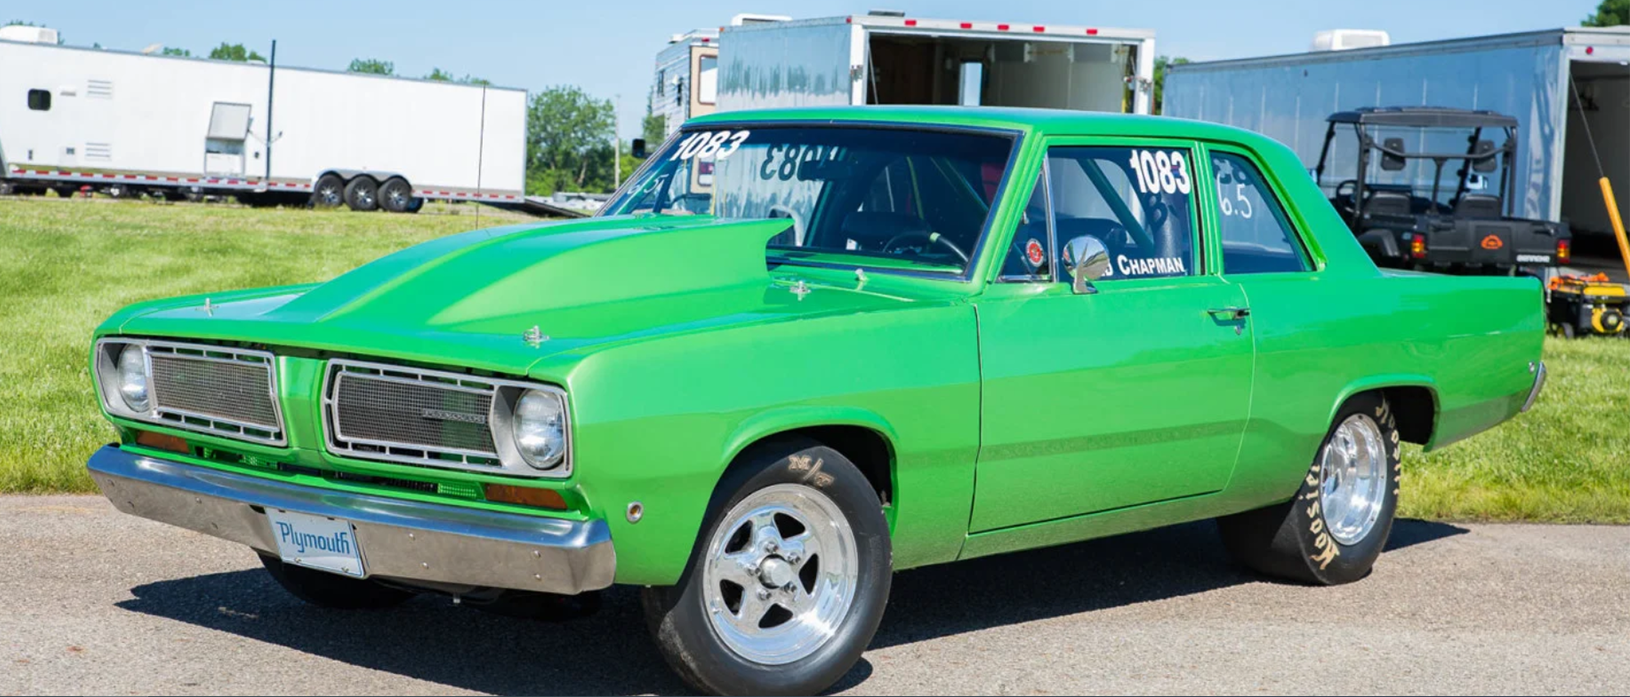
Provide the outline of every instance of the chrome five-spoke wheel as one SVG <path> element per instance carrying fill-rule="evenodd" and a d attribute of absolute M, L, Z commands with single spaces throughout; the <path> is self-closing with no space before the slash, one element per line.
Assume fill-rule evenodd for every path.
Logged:
<path fill-rule="evenodd" d="M 1368 536 L 1380 516 L 1388 483 L 1389 458 L 1380 428 L 1368 414 L 1352 414 L 1337 426 L 1321 454 L 1321 497 L 1330 535 L 1343 545 L 1354 545 Z"/>
<path fill-rule="evenodd" d="M 731 508 L 709 542 L 703 575 L 705 600 L 712 627 L 724 644 L 744 659 L 764 665 L 781 665 L 804 659 L 831 639 L 854 601 L 859 565 L 854 532 L 835 502 L 808 486 L 780 483 L 755 492 Z"/>

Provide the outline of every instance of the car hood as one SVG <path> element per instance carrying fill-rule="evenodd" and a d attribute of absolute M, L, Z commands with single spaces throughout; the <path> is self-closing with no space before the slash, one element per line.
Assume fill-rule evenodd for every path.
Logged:
<path fill-rule="evenodd" d="M 552 224 L 530 224 L 475 231 L 429 241 L 376 260 L 323 284 L 176 298 L 131 306 L 106 322 L 99 332 L 232 341 L 465 366 L 518 375 L 545 357 L 654 336 L 833 313 L 868 311 L 899 306 L 922 298 L 809 281 L 801 290 L 788 275 L 768 272 L 764 249 L 769 238 L 787 229 L 787 220 L 721 221 L 708 217 L 611 217 Z"/>

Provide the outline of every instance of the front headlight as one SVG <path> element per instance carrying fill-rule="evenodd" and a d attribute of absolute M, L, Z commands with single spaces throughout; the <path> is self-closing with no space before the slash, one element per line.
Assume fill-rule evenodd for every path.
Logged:
<path fill-rule="evenodd" d="M 526 463 L 535 469 L 551 469 L 561 461 L 566 448 L 565 411 L 563 402 L 559 394 L 538 390 L 526 390 L 516 404 L 511 422 L 512 433 L 515 446 Z"/>
<path fill-rule="evenodd" d="M 126 406 L 134 412 L 147 412 L 149 408 L 149 397 L 147 367 L 143 348 L 139 345 L 129 344 L 121 350 L 117 360 L 117 384 L 119 395 Z"/>

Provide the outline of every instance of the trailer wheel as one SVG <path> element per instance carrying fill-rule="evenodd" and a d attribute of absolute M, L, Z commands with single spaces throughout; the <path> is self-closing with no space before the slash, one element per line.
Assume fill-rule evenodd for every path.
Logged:
<path fill-rule="evenodd" d="M 140 192 L 127 185 L 120 183 L 115 183 L 107 186 L 103 191 L 110 197 L 116 199 L 124 199 L 139 198 Z"/>
<path fill-rule="evenodd" d="M 377 209 L 379 205 L 379 186 L 375 180 L 367 176 L 357 176 L 345 185 L 344 192 L 344 198 L 346 203 L 353 211 L 372 211 Z"/>
<path fill-rule="evenodd" d="M 79 187 L 68 185 L 51 187 L 51 190 L 55 192 L 59 198 L 63 198 L 65 199 L 73 197 L 79 191 Z M 39 193 L 43 194 L 43 190 Z"/>
<path fill-rule="evenodd" d="M 378 196 L 380 206 L 386 211 L 396 213 L 408 212 L 413 197 L 411 187 L 407 181 L 400 177 L 392 177 L 379 187 Z"/>
<path fill-rule="evenodd" d="M 407 213 L 418 213 L 424 206 L 426 199 L 419 197 L 414 197 L 410 199 L 408 208 L 406 210 Z"/>
<path fill-rule="evenodd" d="M 15 185 L 9 181 L 0 180 L 0 195 L 12 195 L 17 192 Z"/>
<path fill-rule="evenodd" d="M 318 179 L 313 189 L 310 199 L 310 203 L 313 207 L 324 208 L 330 208 L 337 207 L 345 203 L 345 182 L 336 174 L 325 174 Z"/>

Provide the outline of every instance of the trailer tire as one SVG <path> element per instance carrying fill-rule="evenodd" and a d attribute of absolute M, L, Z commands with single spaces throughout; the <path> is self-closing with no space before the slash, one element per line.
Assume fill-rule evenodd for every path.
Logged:
<path fill-rule="evenodd" d="M 354 178 L 345 185 L 344 192 L 344 201 L 353 211 L 373 211 L 379 207 L 379 185 L 373 178 L 363 175 Z"/>
<path fill-rule="evenodd" d="M 418 213 L 424 206 L 426 199 L 418 197 L 411 198 L 406 212 L 411 214 Z"/>
<path fill-rule="evenodd" d="M 8 181 L 0 180 L 0 195 L 4 195 L 8 196 L 16 193 L 16 187 L 12 182 Z"/>
<path fill-rule="evenodd" d="M 407 212 L 413 197 L 411 187 L 407 181 L 400 177 L 391 177 L 380 186 L 378 192 L 379 206 L 388 212 L 397 213 Z"/>
<path fill-rule="evenodd" d="M 70 185 L 59 186 L 51 187 L 51 190 L 57 194 L 59 198 L 71 198 L 80 191 L 79 187 Z M 43 194 L 43 189 L 38 193 Z"/>
<path fill-rule="evenodd" d="M 114 183 L 105 187 L 104 191 L 110 198 L 119 199 L 132 199 L 137 198 L 141 195 L 139 191 L 123 183 Z"/>
<path fill-rule="evenodd" d="M 309 203 L 313 208 L 333 208 L 345 204 L 345 181 L 337 175 L 332 173 L 321 175 L 313 187 Z"/>

